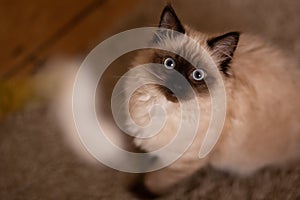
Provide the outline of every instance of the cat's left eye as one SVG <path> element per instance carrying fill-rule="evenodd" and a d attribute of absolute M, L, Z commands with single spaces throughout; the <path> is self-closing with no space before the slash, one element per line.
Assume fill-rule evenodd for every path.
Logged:
<path fill-rule="evenodd" d="M 192 73 L 192 78 L 196 81 L 200 81 L 204 79 L 206 75 L 205 71 L 201 69 L 195 69 Z"/>

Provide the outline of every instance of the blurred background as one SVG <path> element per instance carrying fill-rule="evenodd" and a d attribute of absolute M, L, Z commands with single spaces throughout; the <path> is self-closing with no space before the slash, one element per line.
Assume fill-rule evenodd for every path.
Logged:
<path fill-rule="evenodd" d="M 59 127 L 57 118 L 53 111 L 52 101 L 36 93 L 36 86 L 52 86 L 52 91 L 61 87 L 54 79 L 35 78 L 55 58 L 73 61 L 80 63 L 84 58 L 97 44 L 116 33 L 133 28 L 149 26 L 157 26 L 161 12 L 167 1 L 157 0 L 142 1 L 138 0 L 67 0 L 61 1 L 55 0 L 33 1 L 0 0 L 0 139 L 0 199 L 140 199 L 127 189 L 135 179 L 136 175 L 121 173 L 84 160 L 77 156 L 66 143 L 62 131 Z M 182 22 L 200 31 L 212 33 L 231 31 L 237 31 L 254 33 L 282 49 L 296 59 L 300 61 L 300 0 L 242 0 L 174 0 L 170 1 Z M 264 169 L 250 177 L 240 178 L 216 171 L 208 167 L 182 183 L 170 194 L 161 198 L 169 199 L 300 199 L 300 165 L 287 167 L 283 169 L 273 168 Z M 107 75 L 106 86 L 112 80 L 109 75 L 110 71 Z M 121 66 L 116 63 L 112 71 L 118 70 Z M 50 92 L 48 96 L 57 94 Z M 56 66 L 52 71 L 59 70 Z"/>

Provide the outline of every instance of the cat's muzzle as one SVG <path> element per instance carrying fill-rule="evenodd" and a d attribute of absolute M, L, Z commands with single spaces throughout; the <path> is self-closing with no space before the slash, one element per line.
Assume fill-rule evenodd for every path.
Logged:
<path fill-rule="evenodd" d="M 193 92 L 191 86 L 186 84 L 185 82 L 178 80 L 175 78 L 168 78 L 166 82 L 165 86 L 161 86 L 161 90 L 167 99 L 173 102 L 177 102 L 181 100 L 187 100 L 191 98 L 193 98 Z"/>

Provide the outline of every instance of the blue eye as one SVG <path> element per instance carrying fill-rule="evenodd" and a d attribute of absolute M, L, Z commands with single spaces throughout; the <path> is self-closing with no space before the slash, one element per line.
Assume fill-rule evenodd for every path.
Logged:
<path fill-rule="evenodd" d="M 173 59 L 169 57 L 165 59 L 164 62 L 164 66 L 168 69 L 172 69 L 176 66 L 176 62 L 173 60 L 175 59 Z"/>
<path fill-rule="evenodd" d="M 195 81 L 200 81 L 204 79 L 206 75 L 205 71 L 201 69 L 196 69 L 192 72 L 192 76 Z"/>

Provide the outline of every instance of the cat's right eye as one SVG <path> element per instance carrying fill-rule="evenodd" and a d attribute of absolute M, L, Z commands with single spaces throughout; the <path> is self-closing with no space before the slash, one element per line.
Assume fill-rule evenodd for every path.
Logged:
<path fill-rule="evenodd" d="M 175 68 L 176 64 L 175 60 L 173 58 L 169 57 L 164 60 L 164 65 L 167 69 L 171 69 Z"/>
<path fill-rule="evenodd" d="M 192 78 L 196 81 L 200 81 L 204 79 L 206 75 L 205 71 L 201 69 L 195 69 L 192 73 Z"/>

